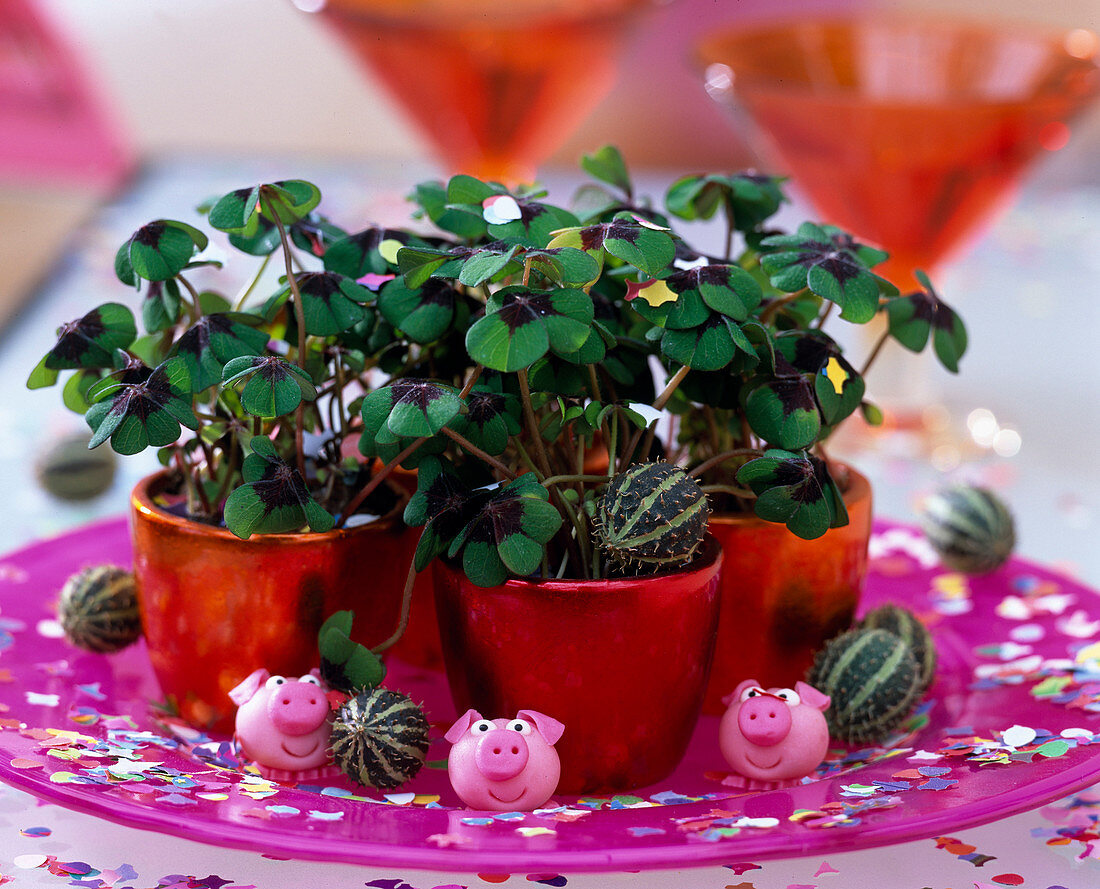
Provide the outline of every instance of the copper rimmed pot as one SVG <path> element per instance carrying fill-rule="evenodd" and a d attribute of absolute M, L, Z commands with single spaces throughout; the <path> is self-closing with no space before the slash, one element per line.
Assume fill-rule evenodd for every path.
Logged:
<path fill-rule="evenodd" d="M 357 641 L 373 646 L 391 635 L 397 624 L 402 593 L 415 539 L 405 533 L 398 511 L 367 525 L 321 533 L 255 535 L 242 541 L 226 529 L 196 522 L 163 510 L 153 499 L 167 488 L 168 474 L 159 472 L 140 481 L 130 496 L 135 572 L 140 598 L 143 628 L 151 664 L 170 707 L 194 726 L 232 732 L 234 708 L 227 692 L 257 668 L 265 667 L 274 674 L 301 675 L 318 665 L 317 633 L 323 620 L 335 611 L 349 609 L 356 613 L 355 630 Z"/>
<path fill-rule="evenodd" d="M 556 746 L 562 763 L 559 793 L 580 793 L 632 789 L 665 779 L 681 760 L 698 717 L 714 645 L 718 615 L 721 551 L 711 539 L 704 553 L 688 568 L 646 577 L 597 581 L 533 581 L 513 579 L 496 588 L 478 588 L 450 565 L 437 563 L 435 571 L 436 599 L 447 676 L 458 713 L 472 707 L 488 718 L 513 716 L 521 709 L 538 710 L 565 723 L 565 733 Z"/>
<path fill-rule="evenodd" d="M 792 534 L 784 525 L 767 522 L 752 516 L 711 515 L 708 529 L 722 546 L 725 560 L 721 581 L 721 606 L 717 645 L 704 705 L 705 713 L 718 714 L 726 710 L 720 699 L 732 692 L 740 681 L 754 678 L 765 687 L 790 686 L 803 679 L 816 653 L 828 639 L 851 626 L 866 576 L 872 517 L 872 488 L 865 477 L 849 469 L 849 483 L 844 497 L 850 524 L 829 530 L 822 537 L 807 541 Z"/>

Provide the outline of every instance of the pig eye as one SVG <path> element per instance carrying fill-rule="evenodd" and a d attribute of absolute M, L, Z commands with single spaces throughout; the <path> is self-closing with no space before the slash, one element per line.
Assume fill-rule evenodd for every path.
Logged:
<path fill-rule="evenodd" d="M 532 731 L 532 726 L 526 720 L 518 719 L 509 723 L 508 728 L 513 731 L 517 732 L 524 735 L 529 735 Z"/>
<path fill-rule="evenodd" d="M 265 682 L 265 688 L 271 689 L 280 686 L 286 682 L 285 678 L 277 675 L 273 675 Z"/>
<path fill-rule="evenodd" d="M 791 707 L 797 706 L 801 703 L 801 699 L 797 692 L 788 688 L 783 688 L 775 693 L 775 696 L 786 702 Z"/>
<path fill-rule="evenodd" d="M 493 730 L 495 727 L 493 723 L 488 720 L 480 720 L 471 726 L 471 732 L 475 734 L 483 734 Z"/>
<path fill-rule="evenodd" d="M 316 676 L 310 675 L 305 675 L 299 678 L 299 682 L 311 684 L 320 687 L 320 680 Z"/>
<path fill-rule="evenodd" d="M 759 687 L 753 686 L 742 692 L 740 700 L 744 702 L 758 696 L 765 694 L 765 691 Z"/>

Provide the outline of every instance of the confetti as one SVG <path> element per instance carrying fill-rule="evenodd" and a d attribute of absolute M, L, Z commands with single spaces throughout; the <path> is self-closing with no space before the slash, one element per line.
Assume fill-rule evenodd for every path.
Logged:
<path fill-rule="evenodd" d="M 1036 731 L 1032 728 L 1016 725 L 1014 725 L 1002 734 L 1002 741 L 1006 744 L 1013 747 L 1022 747 L 1031 743 L 1037 735 Z"/>
<path fill-rule="evenodd" d="M 516 833 L 526 838 L 542 836 L 551 836 L 556 835 L 556 831 L 550 828 L 533 826 L 531 827 L 522 827 L 516 828 Z"/>
<path fill-rule="evenodd" d="M 21 835 L 28 837 L 45 837 L 50 836 L 52 832 L 50 828 L 38 826 L 40 827 L 34 827 L 24 828 L 20 831 Z"/>

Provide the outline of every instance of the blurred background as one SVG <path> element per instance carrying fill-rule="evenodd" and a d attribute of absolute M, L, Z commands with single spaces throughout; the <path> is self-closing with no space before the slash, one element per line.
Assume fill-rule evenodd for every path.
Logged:
<path fill-rule="evenodd" d="M 388 198 L 396 222 L 405 219 L 402 195 L 422 177 L 445 173 L 433 144 L 388 90 L 317 11 L 323 0 L 0 0 L 0 355 L 18 388 L 46 346 L 52 326 L 108 299 L 124 298 L 110 273 L 110 255 L 127 234 L 152 214 L 185 218 L 199 196 L 267 178 L 302 176 L 318 181 L 332 210 L 375 211 Z M 1072 138 L 1045 143 L 1025 179 L 1025 191 L 937 281 L 966 318 L 972 337 L 962 376 L 949 380 L 929 356 L 901 355 L 900 374 L 951 394 L 951 429 L 942 448 L 926 436 L 904 465 L 890 449 L 878 449 L 879 476 L 893 483 L 894 498 L 883 497 L 883 514 L 905 518 L 915 492 L 976 465 L 983 482 L 1044 501 L 1059 522 L 1030 521 L 1031 552 L 1080 564 L 1100 580 L 1094 542 L 1100 519 L 1100 476 L 1080 449 L 1061 457 L 1064 438 L 1086 443 L 1100 437 L 1100 414 L 1081 406 L 1096 395 L 1094 356 L 1100 313 L 1100 105 L 1095 102 L 1072 124 Z M 570 181 L 580 155 L 606 143 L 618 144 L 648 194 L 657 194 L 680 173 L 773 166 L 754 155 L 746 127 L 708 96 L 695 47 L 723 27 L 828 12 L 857 12 L 870 21 L 913 10 L 986 22 L 1014 21 L 1035 32 L 1056 28 L 1100 30 L 1100 0 L 502 0 L 519 16 L 554 5 L 597 11 L 639 5 L 607 93 L 579 123 L 558 128 L 569 135 L 538 169 L 550 184 Z M 26 438 L 47 435 L 40 420 L 19 420 L 15 401 L 0 410 L 7 422 L 0 447 L 15 480 L 25 471 Z M 564 84 L 584 83 L 598 73 L 595 55 L 581 53 L 558 72 Z M 522 58 L 539 52 L 548 36 L 540 35 L 504 48 Z M 328 0 L 399 10 L 410 0 Z M 413 103 L 433 115 L 447 111 L 430 93 Z M 1009 82 L 1022 64 L 1010 54 L 996 75 Z M 49 518 L 52 504 L 43 498 L 18 508 Z M 876 395 L 889 385 L 888 361 L 876 366 Z M 816 216 L 804 201 L 780 222 Z M 409 59 L 401 70 L 414 71 L 431 60 L 426 53 Z M 51 397 L 35 394 L 27 403 L 44 410 Z M 367 29 L 362 47 L 385 43 Z M 336 220 L 353 227 L 357 216 L 332 213 Z M 453 0 L 423 0 L 443 9 Z M 565 59 L 571 40 L 554 49 Z M 9 430 L 22 424 L 23 444 Z M 1053 374 L 1056 355 L 1067 373 Z"/>
<path fill-rule="evenodd" d="M 303 13 L 322 4 L 316 0 L 37 0 L 107 103 L 132 150 L 141 158 L 179 151 L 306 152 L 353 158 L 407 159 L 427 156 L 428 147 L 373 76 L 362 70 L 349 50 L 314 16 Z M 1100 29 L 1100 0 L 690 0 L 659 1 L 638 21 L 623 57 L 616 86 L 553 159 L 571 165 L 581 152 L 613 140 L 634 163 L 688 168 L 739 165 L 748 157 L 704 92 L 692 51 L 701 36 L 726 24 L 827 9 L 865 9 L 872 12 L 912 9 L 934 10 L 981 19 L 993 17 L 1045 25 Z M 1100 144 L 1100 120 L 1093 117 L 1071 149 L 1075 158 L 1094 157 Z"/>

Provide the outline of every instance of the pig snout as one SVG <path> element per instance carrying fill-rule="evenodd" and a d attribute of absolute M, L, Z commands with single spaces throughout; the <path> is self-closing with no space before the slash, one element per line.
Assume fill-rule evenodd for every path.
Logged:
<path fill-rule="evenodd" d="M 746 740 L 759 746 L 773 746 L 783 741 L 790 732 L 792 723 L 791 708 L 782 700 L 771 695 L 764 694 L 750 698 L 742 703 L 737 718 L 738 727 Z"/>
<path fill-rule="evenodd" d="M 517 776 L 526 768 L 529 758 L 529 749 L 526 741 L 522 735 L 514 731 L 495 729 L 478 740 L 475 757 L 476 766 L 483 776 L 494 781 L 504 781 Z"/>
<path fill-rule="evenodd" d="M 267 706 L 267 712 L 272 724 L 280 731 L 287 735 L 297 736 L 306 734 L 318 728 L 327 718 L 329 711 L 328 701 L 321 688 L 309 682 L 286 682 L 274 689 Z"/>

